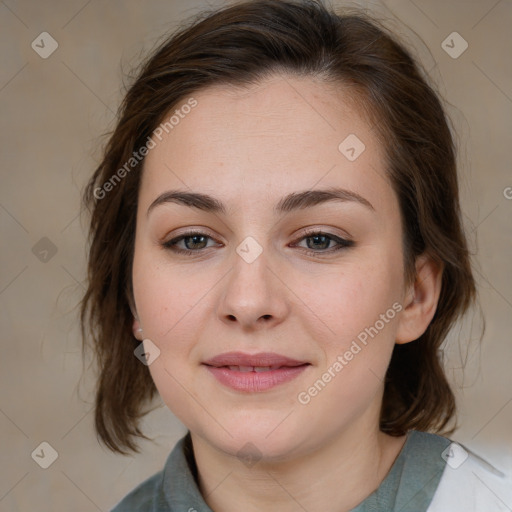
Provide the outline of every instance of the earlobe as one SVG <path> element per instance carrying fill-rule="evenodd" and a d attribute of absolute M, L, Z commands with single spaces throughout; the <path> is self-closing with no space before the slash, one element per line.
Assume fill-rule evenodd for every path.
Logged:
<path fill-rule="evenodd" d="M 141 340 L 142 340 L 143 336 L 142 337 L 143 330 L 140 325 L 140 322 L 135 316 L 133 322 L 132 327 L 133 333 L 136 339 Z"/>
<path fill-rule="evenodd" d="M 135 338 L 142 341 L 143 337 L 142 332 L 143 334 L 143 330 L 141 326 L 139 321 L 137 312 L 131 296 L 129 296 L 128 299 L 128 303 L 132 314 L 134 319 L 133 318 L 132 328 L 133 334 Z"/>
<path fill-rule="evenodd" d="M 401 344 L 416 340 L 425 332 L 433 318 L 437 307 L 442 285 L 442 264 L 433 260 L 430 256 L 423 254 L 416 259 L 416 276 L 414 281 L 407 290 L 404 308 L 401 314 L 396 336 L 396 343 Z"/>

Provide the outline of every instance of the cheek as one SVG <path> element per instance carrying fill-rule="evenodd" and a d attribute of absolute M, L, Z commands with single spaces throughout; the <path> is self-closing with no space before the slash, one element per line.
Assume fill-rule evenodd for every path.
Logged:
<path fill-rule="evenodd" d="M 339 348 L 340 341 L 346 342 L 353 339 L 366 328 L 371 326 L 400 299 L 402 279 L 400 273 L 400 267 L 390 261 L 389 265 L 381 260 L 378 265 L 368 262 L 362 262 L 356 265 L 347 265 L 343 271 L 334 272 L 319 276 L 314 280 L 307 276 L 295 281 L 297 288 L 304 302 L 316 316 L 310 313 L 311 321 L 315 323 L 315 317 L 320 329 L 330 334 L 326 337 L 335 348 Z M 392 310 L 393 318 L 386 317 L 386 328 L 394 323 L 394 310 Z"/>
<path fill-rule="evenodd" d="M 134 296 L 138 314 L 144 328 L 144 334 L 157 340 L 164 341 L 176 327 L 182 318 L 191 312 L 198 299 L 198 295 L 202 288 L 192 278 L 188 278 L 184 272 L 177 272 L 170 266 L 155 262 L 155 259 L 146 254 L 138 255 L 136 250 L 133 268 L 133 280 Z"/>
<path fill-rule="evenodd" d="M 198 341 L 205 337 L 204 331 L 211 324 L 212 306 L 212 291 L 219 278 L 218 274 L 212 271 L 195 269 L 195 265 L 177 267 L 167 262 L 158 261 L 161 257 L 150 251 L 141 251 L 139 256 L 136 250 L 133 268 L 133 280 L 135 301 L 140 320 L 144 330 L 144 336 L 156 344 L 160 351 L 160 356 L 149 368 L 156 385 L 167 405 L 173 404 L 173 408 L 180 410 L 181 405 L 186 406 L 183 385 L 188 386 L 194 366 L 199 359 L 198 352 L 201 346 Z M 182 398 L 184 402 L 180 405 Z"/>
<path fill-rule="evenodd" d="M 353 265 L 347 265 L 344 271 L 319 279 L 314 287 L 304 279 L 304 285 L 312 310 L 320 312 L 321 323 L 311 318 L 311 331 L 323 350 L 323 360 L 303 391 L 301 404 L 310 399 L 316 403 L 307 412 L 318 414 L 333 404 L 339 404 L 348 416 L 361 412 L 382 388 L 385 375 L 396 339 L 397 321 L 401 304 L 402 270 L 390 252 L 390 258 L 380 258 L 376 265 L 370 257 Z"/>
<path fill-rule="evenodd" d="M 159 357 L 149 366 L 150 373 L 162 399 L 171 410 L 183 421 L 187 416 L 186 412 L 190 407 L 190 398 L 187 392 L 190 371 L 189 362 L 190 352 L 193 348 L 196 335 L 194 327 L 197 323 L 194 319 L 198 313 L 200 304 L 193 308 L 199 299 L 198 294 L 200 290 L 198 283 L 190 282 L 182 273 L 171 271 L 171 267 L 157 263 L 145 253 L 139 256 L 136 250 L 133 268 L 133 278 L 134 296 L 138 314 L 144 330 L 144 337 L 155 343 L 160 351 Z"/>
<path fill-rule="evenodd" d="M 198 393 L 190 379 L 190 368 L 187 368 L 182 357 L 174 350 L 171 358 L 163 350 L 160 356 L 149 366 L 149 371 L 160 396 L 163 401 L 172 413 L 181 420 L 183 424 L 197 432 L 204 423 L 208 423 L 208 418 L 204 418 L 205 411 L 202 405 L 202 394 Z"/>
<path fill-rule="evenodd" d="M 363 412 L 382 390 L 385 376 L 395 342 L 398 315 L 402 307 L 399 300 L 393 300 L 394 297 L 400 298 L 399 289 L 395 284 L 401 282 L 394 272 L 385 273 L 385 267 L 367 267 L 361 272 L 345 273 L 335 284 L 331 284 L 324 294 L 311 292 L 315 302 L 313 307 L 321 311 L 323 337 L 316 335 L 316 340 L 322 340 L 324 359 L 319 365 L 317 370 L 297 397 L 300 405 L 309 404 L 305 411 L 310 416 L 321 416 L 334 407 L 340 423 Z M 333 283 L 333 278 L 325 283 Z"/>

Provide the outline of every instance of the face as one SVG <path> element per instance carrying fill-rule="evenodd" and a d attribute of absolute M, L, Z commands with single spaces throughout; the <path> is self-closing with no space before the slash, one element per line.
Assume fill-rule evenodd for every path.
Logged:
<path fill-rule="evenodd" d="M 276 76 L 250 88 L 212 87 L 193 95 L 198 104 L 159 139 L 146 157 L 139 197 L 133 270 L 133 284 L 137 323 L 161 353 L 148 368 L 165 403 L 198 438 L 225 452 L 235 454 L 249 441 L 267 458 L 278 458 L 309 452 L 344 432 L 377 429 L 384 377 L 395 341 L 405 294 L 401 222 L 397 198 L 384 172 L 384 151 L 370 127 L 343 90 L 309 78 Z M 211 196 L 178 196 L 177 192 Z"/>

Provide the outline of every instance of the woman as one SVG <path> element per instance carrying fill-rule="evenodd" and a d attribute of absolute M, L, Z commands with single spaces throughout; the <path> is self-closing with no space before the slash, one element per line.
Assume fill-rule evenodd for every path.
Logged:
<path fill-rule="evenodd" d="M 114 508 L 115 512 L 177 510 L 227 512 L 234 510 L 383 511 L 510 510 L 506 476 L 442 435 L 455 415 L 455 399 L 444 374 L 439 349 L 453 323 L 474 302 L 475 288 L 460 216 L 454 146 L 442 106 L 406 50 L 374 22 L 360 14 L 337 15 L 316 2 L 257 0 L 222 9 L 202 18 L 169 39 L 149 58 L 123 101 L 119 121 L 84 197 L 92 211 L 89 285 L 82 307 L 84 338 L 91 326 L 100 373 L 96 407 L 96 428 L 109 449 L 122 453 L 135 449 L 143 406 L 157 393 L 190 431 L 171 452 L 164 469 L 133 491 Z"/>

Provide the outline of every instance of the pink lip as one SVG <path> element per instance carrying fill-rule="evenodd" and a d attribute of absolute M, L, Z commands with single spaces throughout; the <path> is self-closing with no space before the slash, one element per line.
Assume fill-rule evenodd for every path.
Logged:
<path fill-rule="evenodd" d="M 274 353 L 245 354 L 241 352 L 231 352 L 216 356 L 203 363 L 206 367 L 220 383 L 237 391 L 250 392 L 261 392 L 293 380 L 309 366 L 307 362 L 296 360 Z M 265 368 L 265 371 L 255 371 L 253 367 Z M 244 367 L 238 369 L 232 367 Z"/>
<path fill-rule="evenodd" d="M 218 355 L 204 362 L 204 364 L 215 367 L 228 366 L 257 366 L 261 367 L 268 366 L 282 366 L 293 367 L 306 364 L 308 362 L 296 360 L 274 353 L 268 353 L 246 354 L 242 352 L 230 352 Z"/>

